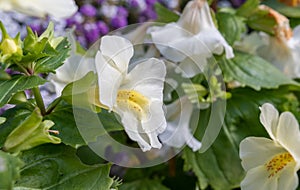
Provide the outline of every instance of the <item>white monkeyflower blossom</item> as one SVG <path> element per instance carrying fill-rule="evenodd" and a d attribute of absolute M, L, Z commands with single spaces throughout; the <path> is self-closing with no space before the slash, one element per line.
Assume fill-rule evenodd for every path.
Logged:
<path fill-rule="evenodd" d="M 5 11 L 17 11 L 31 16 L 44 17 L 48 14 L 54 17 L 59 18 L 64 18 L 72 16 L 78 9 L 77 5 L 76 5 L 74 0 L 1 0 L 0 3 L 0 9 L 4 10 Z"/>
<path fill-rule="evenodd" d="M 209 6 L 206 0 L 194 0 L 187 3 L 179 20 L 175 23 L 170 23 L 162 27 L 150 27 L 149 32 L 153 41 L 160 52 L 164 57 L 174 62 L 182 62 L 185 58 L 196 55 L 202 55 L 204 64 L 206 64 L 206 58 L 210 58 L 213 54 L 221 54 L 225 49 L 226 58 L 233 58 L 234 56 L 232 47 L 228 44 L 220 33 L 215 26 L 211 15 Z"/>
<path fill-rule="evenodd" d="M 153 58 L 145 60 L 136 66 L 128 73 L 128 66 L 134 52 L 132 44 L 125 38 L 117 36 L 106 36 L 101 39 L 100 51 L 97 52 L 96 59 L 96 68 L 98 77 L 99 91 L 99 99 L 100 103 L 106 106 L 110 111 L 114 111 L 120 115 L 122 123 L 128 136 L 133 140 L 137 142 L 143 151 L 147 151 L 153 148 L 161 148 L 161 144 L 158 139 L 158 135 L 164 131 L 166 127 L 166 122 L 163 107 L 163 89 L 166 72 L 166 68 L 163 61 Z"/>
<path fill-rule="evenodd" d="M 255 190 L 259 189 L 270 190 L 294 190 L 298 185 L 298 179 L 297 172 L 300 167 L 300 151 L 299 147 L 300 141 L 300 136 L 299 125 L 293 114 L 289 112 L 285 112 L 280 115 L 273 105 L 266 103 L 261 106 L 260 122 L 263 124 L 271 139 L 260 137 L 248 137 L 240 143 L 240 157 L 242 161 L 242 165 L 247 173 L 241 184 L 242 190 Z"/>
<path fill-rule="evenodd" d="M 187 96 L 186 96 L 177 100 L 171 104 L 167 106 L 167 112 L 166 116 L 167 120 L 167 127 L 165 131 L 161 134 L 159 136 L 160 140 L 165 144 L 172 147 L 179 148 L 180 148 L 186 144 L 194 151 L 200 150 L 201 146 L 201 142 L 200 142 L 195 138 L 193 136 L 190 130 L 190 122 L 193 111 L 193 105 L 189 100 Z"/>
<path fill-rule="evenodd" d="M 83 77 L 89 72 L 91 71 L 95 71 L 94 62 L 94 58 L 84 58 L 81 54 L 77 53 L 76 46 L 76 40 L 72 30 L 71 30 L 67 32 L 67 36 L 69 43 L 70 41 L 71 47 L 70 56 L 68 57 L 62 66 L 57 69 L 55 74 L 51 73 L 49 74 L 48 79 L 53 85 L 57 96 L 60 96 L 62 92 L 66 85 L 77 80 L 78 80 Z"/>

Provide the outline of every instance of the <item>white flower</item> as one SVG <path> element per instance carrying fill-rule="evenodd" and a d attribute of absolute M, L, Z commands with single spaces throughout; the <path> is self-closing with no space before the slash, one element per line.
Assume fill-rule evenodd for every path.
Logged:
<path fill-rule="evenodd" d="M 166 73 L 166 68 L 163 62 L 157 59 L 153 58 L 144 61 L 137 65 L 128 73 L 128 66 L 134 52 L 132 44 L 127 39 L 116 36 L 106 36 L 101 39 L 100 51 L 97 52 L 96 59 L 96 68 L 98 76 L 99 92 L 99 98 L 100 102 L 111 110 L 119 114 L 126 132 L 130 138 L 138 143 L 143 151 L 147 151 L 152 148 L 161 148 L 161 144 L 159 141 L 157 136 L 165 130 L 166 126 L 166 122 L 163 109 L 163 91 L 164 81 Z"/>
<path fill-rule="evenodd" d="M 65 86 L 70 83 L 83 77 L 89 72 L 91 71 L 95 71 L 94 65 L 94 59 L 92 58 L 85 58 L 81 55 L 76 52 L 76 42 L 75 37 L 72 30 L 66 33 L 68 34 L 67 35 L 68 41 L 70 42 L 71 46 L 70 56 L 68 58 L 64 63 L 62 66 L 57 69 L 55 74 L 49 74 L 48 80 L 54 85 L 55 89 L 56 95 L 60 96 Z"/>
<path fill-rule="evenodd" d="M 7 11 L 16 11 L 32 16 L 44 17 L 48 14 L 54 17 L 59 18 L 63 18 L 72 16 L 77 10 L 78 8 L 76 5 L 74 0 L 1 0 L 0 3 L 0 9 Z"/>
<path fill-rule="evenodd" d="M 226 57 L 230 58 L 234 57 L 233 50 L 228 44 L 216 28 L 212 19 L 210 12 L 210 8 L 205 0 L 194 0 L 189 2 L 188 2 L 180 18 L 176 23 L 172 23 L 168 24 L 163 27 L 152 27 L 149 31 L 151 35 L 153 41 L 160 52 L 163 56 L 172 61 L 177 62 L 183 61 L 186 58 L 195 55 L 200 55 L 204 58 L 208 58 L 212 56 L 213 53 L 218 54 L 222 54 L 225 48 Z"/>
<path fill-rule="evenodd" d="M 271 139 L 260 137 L 249 137 L 243 140 L 240 144 L 240 156 L 242 160 L 242 165 L 247 173 L 245 178 L 241 183 L 241 188 L 244 190 L 255 190 L 259 189 L 270 190 L 294 190 L 298 185 L 297 171 L 300 167 L 300 151 L 299 147 L 300 141 L 300 135 L 299 126 L 297 121 L 293 114 L 289 112 L 285 112 L 280 115 L 273 105 L 266 103 L 261 108 L 260 120 L 267 131 Z"/>
<path fill-rule="evenodd" d="M 190 121 L 193 111 L 193 105 L 186 96 L 179 99 L 171 104 L 167 106 L 167 116 L 166 114 L 167 122 L 167 127 L 165 131 L 160 135 L 159 136 L 160 140 L 165 144 L 172 147 L 180 148 L 186 144 L 194 151 L 200 150 L 201 146 L 201 142 L 200 142 L 195 138 L 193 136 L 190 130 Z"/>

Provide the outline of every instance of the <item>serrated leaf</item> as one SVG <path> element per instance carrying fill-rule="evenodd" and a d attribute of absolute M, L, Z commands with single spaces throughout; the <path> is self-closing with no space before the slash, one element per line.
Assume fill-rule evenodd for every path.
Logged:
<path fill-rule="evenodd" d="M 143 180 L 139 180 L 127 183 L 123 183 L 119 188 L 119 190 L 168 190 L 168 188 L 162 185 L 160 181 L 158 180 L 142 179 Z"/>
<path fill-rule="evenodd" d="M 25 103 L 19 105 L 4 112 L 1 116 L 5 117 L 7 121 L 0 125 L 0 147 L 2 147 L 8 135 L 18 126 L 31 114 L 34 109 L 34 108 L 31 104 L 27 103 Z"/>
<path fill-rule="evenodd" d="M 21 171 L 21 177 L 14 186 L 19 187 L 53 190 L 59 189 L 86 190 L 109 190 L 113 183 L 113 179 L 109 177 L 110 165 L 99 165 L 89 166 L 81 163 L 76 154 L 76 149 L 63 145 L 52 145 L 43 145 L 24 152 L 20 157 L 24 161 L 25 165 Z"/>
<path fill-rule="evenodd" d="M 285 5 L 285 4 L 280 2 L 276 0 L 263 0 L 262 3 L 274 9 L 279 12 L 288 17 L 296 18 L 300 18 L 300 7 L 298 6 L 294 7 Z"/>
<path fill-rule="evenodd" d="M 219 65 L 223 72 L 224 80 L 227 82 L 234 80 L 238 81 L 242 85 L 251 87 L 259 91 L 261 88 L 277 88 L 281 85 L 291 84 L 298 85 L 298 83 L 287 77 L 275 67 L 263 59 L 257 56 L 245 53 L 239 52 L 235 52 L 235 57 L 232 59 L 227 59 L 224 57 L 221 58 Z"/>
<path fill-rule="evenodd" d="M 19 76 L 14 76 L 11 80 L 7 80 L 1 81 L 0 79 L 0 107 L 4 106 L 10 100 L 11 96 L 18 92 L 35 87 L 36 87 L 45 83 L 47 81 L 46 80 L 38 76 L 27 76 L 17 75 Z"/>
<path fill-rule="evenodd" d="M 156 3 L 155 6 L 155 10 L 157 14 L 157 20 L 155 21 L 163 23 L 176 22 L 178 20 L 180 16 L 173 12 L 168 9 L 159 3 Z"/>
<path fill-rule="evenodd" d="M 209 184 L 213 189 L 220 190 L 225 190 L 238 188 L 241 181 L 245 174 L 241 165 L 239 155 L 239 144 L 241 140 L 248 136 L 267 136 L 266 132 L 259 120 L 259 108 L 263 103 L 268 102 L 275 104 L 281 104 L 287 100 L 283 96 L 289 92 L 284 89 L 274 90 L 263 90 L 259 92 L 249 88 L 239 88 L 232 91 L 231 90 L 232 98 L 227 101 L 227 106 L 225 120 L 222 130 L 213 145 L 204 153 L 194 153 L 188 148 L 184 148 L 185 170 L 193 170 L 198 178 L 199 184 L 201 189 L 205 189 Z M 209 119 L 210 110 L 202 110 L 199 121 L 201 121 L 194 135 L 198 137 L 202 135 L 208 119 Z"/>
<path fill-rule="evenodd" d="M 231 45 L 233 45 L 234 42 L 238 40 L 240 40 L 241 35 L 245 30 L 246 32 L 246 27 L 244 23 L 242 18 L 229 13 L 223 12 L 218 12 L 216 15 L 216 17 L 218 21 L 218 28 L 223 35 L 227 42 Z"/>
<path fill-rule="evenodd" d="M 64 38 L 57 46 L 54 50 L 58 53 L 55 55 L 51 56 L 47 56 L 36 61 L 34 70 L 36 74 L 37 73 L 43 73 L 54 72 L 55 70 L 56 69 L 62 65 L 65 60 L 69 55 L 68 54 L 70 49 L 70 45 L 67 39 L 68 38 Z M 48 48 L 44 49 L 47 50 L 47 49 Z"/>
<path fill-rule="evenodd" d="M 6 153 L 0 150 L 0 189 L 12 189 L 13 185 L 18 178 L 20 177 L 19 172 L 20 174 L 20 169 L 23 165 L 22 161 L 19 159 L 8 153 Z"/>
<path fill-rule="evenodd" d="M 79 145 L 84 145 L 85 143 L 80 134 L 77 127 L 74 117 L 73 113 L 73 109 L 71 105 L 64 103 L 66 102 L 61 102 L 60 104 L 56 106 L 54 110 L 48 115 L 44 118 L 52 121 L 56 124 L 51 128 L 54 130 L 58 130 L 60 134 L 56 135 L 61 139 L 64 144 L 69 145 L 73 147 L 77 147 Z"/>

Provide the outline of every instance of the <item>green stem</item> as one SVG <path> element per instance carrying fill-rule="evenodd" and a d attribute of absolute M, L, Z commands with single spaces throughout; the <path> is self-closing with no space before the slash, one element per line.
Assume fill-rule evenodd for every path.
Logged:
<path fill-rule="evenodd" d="M 40 108 L 42 115 L 45 115 L 46 113 L 45 107 L 42 96 L 41 95 L 40 91 L 38 87 L 33 87 L 35 88 L 32 88 L 33 93 L 38 107 Z"/>
<path fill-rule="evenodd" d="M 46 111 L 46 114 L 50 114 L 61 101 L 63 99 L 60 97 L 56 99 L 49 105 L 49 106 Z"/>

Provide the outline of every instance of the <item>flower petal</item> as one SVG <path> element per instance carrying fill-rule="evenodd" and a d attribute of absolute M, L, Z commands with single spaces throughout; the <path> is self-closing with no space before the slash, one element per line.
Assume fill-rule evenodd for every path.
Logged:
<path fill-rule="evenodd" d="M 142 137 L 140 133 L 143 133 L 139 130 L 141 130 L 141 127 L 139 122 L 132 113 L 128 112 L 126 112 L 120 111 L 122 112 L 117 111 L 121 118 L 121 120 L 126 132 L 131 140 L 136 141 L 139 145 L 143 152 L 148 151 L 152 148 L 151 147 L 150 144 Z"/>
<path fill-rule="evenodd" d="M 200 54 L 196 55 L 195 55 L 188 57 L 182 61 L 179 65 L 175 70 L 177 73 L 181 73 L 183 77 L 188 78 L 190 78 L 202 72 L 203 72 L 204 68 L 207 64 L 207 62 L 206 57 Z"/>
<path fill-rule="evenodd" d="M 280 115 L 278 124 L 277 135 L 277 141 L 291 154 L 298 164 L 298 167 L 300 167 L 300 151 L 299 147 L 300 141 L 300 136 L 299 125 L 295 117 L 292 113 L 288 112 L 285 112 Z"/>
<path fill-rule="evenodd" d="M 141 93 L 145 97 L 162 101 L 163 97 L 163 90 L 166 72 L 166 68 L 163 62 L 157 59 L 153 58 L 151 58 L 139 64 L 132 69 L 126 77 L 125 82 L 122 86 L 121 88 L 123 89 L 127 89 L 134 90 Z"/>
<path fill-rule="evenodd" d="M 278 188 L 278 183 L 277 178 L 273 177 L 272 178 L 268 178 L 269 175 L 266 169 L 265 170 L 265 166 L 259 166 L 257 167 L 252 169 L 247 172 L 245 178 L 242 180 L 241 185 L 241 189 L 244 190 L 282 190 Z"/>
<path fill-rule="evenodd" d="M 267 131 L 269 135 L 272 139 L 276 141 L 277 131 L 277 127 L 279 114 L 275 107 L 271 104 L 270 103 L 266 103 L 262 105 L 260 109 L 261 111 L 260 117 L 260 121 L 263 125 Z"/>
<path fill-rule="evenodd" d="M 248 137 L 241 141 L 240 146 L 240 152 L 239 154 L 242 161 L 242 165 L 245 170 L 247 171 L 260 165 L 263 165 L 273 158 L 276 155 L 287 151 L 285 149 L 281 147 L 276 145 L 272 140 L 266 138 L 260 137 Z"/>
<path fill-rule="evenodd" d="M 98 51 L 96 55 L 96 69 L 98 77 L 98 81 L 100 98 L 100 102 L 105 105 L 109 107 L 110 111 L 111 110 L 115 104 L 118 91 L 119 88 L 122 81 L 123 77 L 122 73 L 117 70 L 109 64 L 107 62 L 99 51 Z"/>
<path fill-rule="evenodd" d="M 297 189 L 299 181 L 298 183 L 297 169 L 295 168 L 295 164 L 288 164 L 280 174 L 280 176 L 278 182 L 278 190 L 292 190 Z"/>
<path fill-rule="evenodd" d="M 111 65 L 116 68 L 122 73 L 127 73 L 128 63 L 129 65 L 130 60 L 132 57 L 134 52 L 133 47 L 130 41 L 125 38 L 117 36 L 103 36 L 101 40 L 100 50 L 104 56 L 108 58 L 108 61 L 110 64 L 112 59 L 115 65 Z"/>

